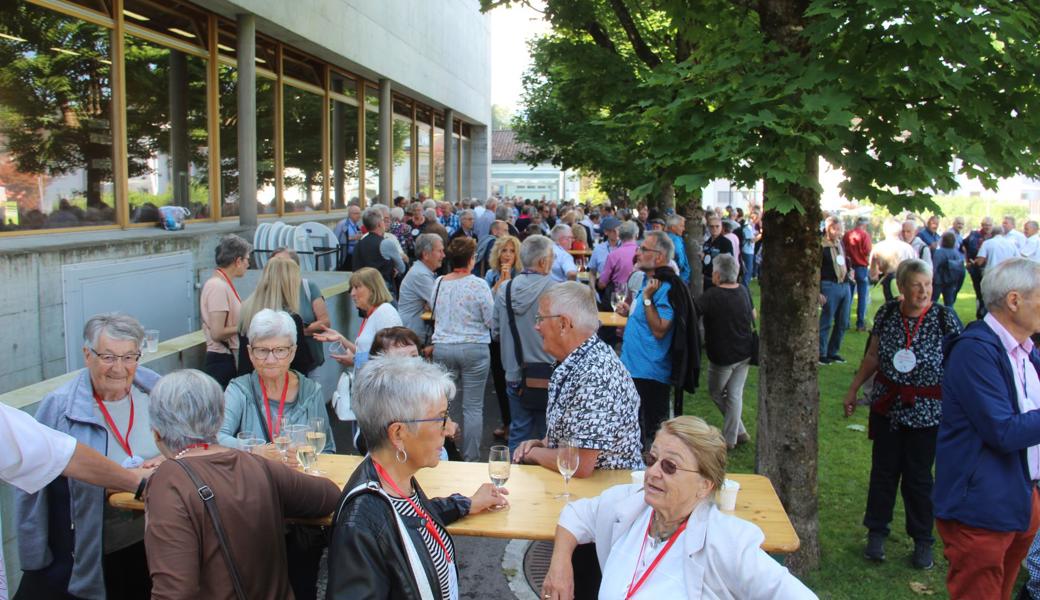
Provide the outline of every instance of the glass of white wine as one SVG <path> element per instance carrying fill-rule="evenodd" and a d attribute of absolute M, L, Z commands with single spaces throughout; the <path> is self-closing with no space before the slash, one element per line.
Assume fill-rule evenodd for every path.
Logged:
<path fill-rule="evenodd" d="M 289 429 L 292 441 L 292 444 L 295 449 L 296 459 L 305 472 L 309 473 L 316 461 L 316 450 L 307 435 L 310 431 L 308 427 L 304 425 L 295 425 Z"/>
<path fill-rule="evenodd" d="M 308 443 L 313 446 L 315 454 L 315 462 L 310 471 L 312 474 L 319 475 L 323 473 L 316 468 L 317 455 L 322 454 L 326 444 L 326 439 L 325 420 L 322 418 L 315 418 L 310 420 L 308 429 L 305 435 Z"/>
<path fill-rule="evenodd" d="M 564 492 L 556 497 L 564 499 L 570 499 L 569 486 L 569 481 L 576 471 L 579 465 L 580 459 L 579 451 L 573 444 L 571 440 L 561 439 L 557 446 L 557 467 L 564 479 Z"/>
<path fill-rule="evenodd" d="M 501 488 L 509 480 L 511 463 L 509 450 L 507 446 L 501 445 L 497 445 L 490 448 L 488 463 L 488 468 L 490 480 L 497 488 Z M 493 511 L 500 510 L 506 507 L 507 505 L 492 506 L 489 510 Z"/>
<path fill-rule="evenodd" d="M 278 433 L 274 437 L 272 441 L 280 455 L 283 463 L 287 462 L 288 452 L 292 442 L 290 431 L 291 424 L 287 419 L 283 418 L 279 423 Z"/>

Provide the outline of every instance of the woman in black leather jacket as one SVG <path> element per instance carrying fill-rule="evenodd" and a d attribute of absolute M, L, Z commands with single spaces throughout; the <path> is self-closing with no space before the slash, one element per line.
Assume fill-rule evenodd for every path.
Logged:
<path fill-rule="evenodd" d="M 483 484 L 471 498 L 456 494 L 446 498 L 428 499 L 412 476 L 420 469 L 438 465 L 448 411 L 448 398 L 454 396 L 455 386 L 445 369 L 417 358 L 379 357 L 371 360 L 359 373 L 354 384 L 352 404 L 363 435 L 370 445 L 370 454 L 357 468 L 346 485 L 335 516 L 328 558 L 329 569 L 327 598 L 340 600 L 375 599 L 457 600 L 459 595 L 454 546 L 445 526 L 469 514 L 508 504 L 504 496 L 492 484 Z"/>

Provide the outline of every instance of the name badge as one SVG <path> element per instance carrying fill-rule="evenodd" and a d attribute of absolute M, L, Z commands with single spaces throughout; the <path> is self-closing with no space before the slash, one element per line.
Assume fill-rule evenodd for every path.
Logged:
<path fill-rule="evenodd" d="M 127 469 L 138 468 L 142 466 L 144 461 L 142 457 L 136 456 L 129 456 L 122 462 L 122 466 Z"/>
<path fill-rule="evenodd" d="M 917 361 L 915 354 L 910 349 L 903 349 L 898 351 L 894 354 L 892 362 L 895 369 L 901 373 L 908 373 L 916 367 Z"/>
<path fill-rule="evenodd" d="M 712 261 L 712 257 L 710 255 L 706 254 L 705 254 L 703 259 L 704 265 L 708 266 L 709 265 L 710 265 Z"/>

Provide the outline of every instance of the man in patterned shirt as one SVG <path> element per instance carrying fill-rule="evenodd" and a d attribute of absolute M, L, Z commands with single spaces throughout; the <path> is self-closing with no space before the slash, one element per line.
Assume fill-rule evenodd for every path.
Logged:
<path fill-rule="evenodd" d="M 597 306 L 589 286 L 576 282 L 566 282 L 553 287 L 541 296 L 534 326 L 542 337 L 544 350 L 558 362 L 549 383 L 545 439 L 523 441 L 514 452 L 514 462 L 540 465 L 553 471 L 557 470 L 556 459 L 560 440 L 566 440 L 579 449 L 580 461 L 574 477 L 588 477 L 597 469 L 643 469 L 639 423 L 639 398 L 630 375 L 615 353 L 596 335 L 599 325 Z"/>

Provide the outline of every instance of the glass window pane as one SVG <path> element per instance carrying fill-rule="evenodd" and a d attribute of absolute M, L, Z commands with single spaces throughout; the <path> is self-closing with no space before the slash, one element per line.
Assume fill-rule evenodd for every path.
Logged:
<path fill-rule="evenodd" d="M 257 75 L 256 82 L 257 156 L 257 214 L 270 214 L 277 213 L 275 179 L 274 115 L 275 111 L 275 90 L 276 82 Z"/>
<path fill-rule="evenodd" d="M 454 202 L 457 198 L 445 198 L 445 143 L 444 130 L 441 128 L 434 128 L 433 147 L 434 175 L 434 189 L 433 193 L 435 198 L 444 199 L 450 202 Z"/>
<path fill-rule="evenodd" d="M 412 152 L 411 119 L 405 119 L 395 115 L 393 122 L 393 139 L 394 143 L 392 184 L 393 188 L 392 198 L 400 197 L 412 198 Z"/>
<path fill-rule="evenodd" d="M 237 216 L 239 212 L 239 196 L 237 132 L 237 69 L 227 65 L 220 65 L 218 79 L 220 110 L 220 135 L 221 193 L 222 197 L 221 212 L 222 217 Z"/>
<path fill-rule="evenodd" d="M 283 191 L 285 212 L 323 210 L 322 143 L 322 113 L 323 97 L 285 84 L 283 89 L 284 107 L 283 111 L 284 153 Z"/>
<path fill-rule="evenodd" d="M 283 51 L 283 75 L 289 77 L 318 86 L 324 87 L 323 79 L 324 67 L 322 63 L 286 47 Z"/>
<path fill-rule="evenodd" d="M 378 92 L 373 89 L 367 89 L 365 99 L 365 144 L 366 148 L 365 157 L 365 193 L 368 205 L 380 197 L 379 150 L 379 101 Z"/>
<path fill-rule="evenodd" d="M 35 229 L 110 224 L 115 222 L 112 176 L 113 159 L 110 72 L 110 30 L 23 2 L 1 2 L 0 11 L 0 87 L 0 219 L 0 230 Z"/>
<path fill-rule="evenodd" d="M 430 177 L 431 173 L 431 133 L 430 126 L 424 122 L 417 125 L 417 192 L 424 195 L 431 198 L 432 188 Z"/>
<path fill-rule="evenodd" d="M 161 4 L 146 0 L 124 0 L 124 20 L 126 24 L 142 27 L 187 43 L 202 47 L 207 45 L 207 34 L 208 22 L 207 15 L 186 2 L 175 0 L 165 0 Z"/>
<path fill-rule="evenodd" d="M 360 195 L 359 181 L 358 142 L 358 107 L 342 102 L 333 100 L 330 107 L 331 147 L 330 151 L 331 163 L 331 205 L 333 209 L 343 209 L 350 203 L 358 200 Z"/>
<path fill-rule="evenodd" d="M 126 80 L 134 82 L 126 88 L 127 109 L 130 218 L 132 222 L 158 222 L 160 206 L 175 205 L 189 208 L 191 218 L 209 218 L 209 189 L 207 159 L 208 141 L 206 111 L 206 60 L 130 36 L 126 36 Z"/>
<path fill-rule="evenodd" d="M 472 176 L 471 161 L 472 157 L 471 148 L 471 143 L 469 139 L 463 139 L 461 142 L 461 177 L 462 181 L 460 187 L 463 197 L 472 197 Z"/>

